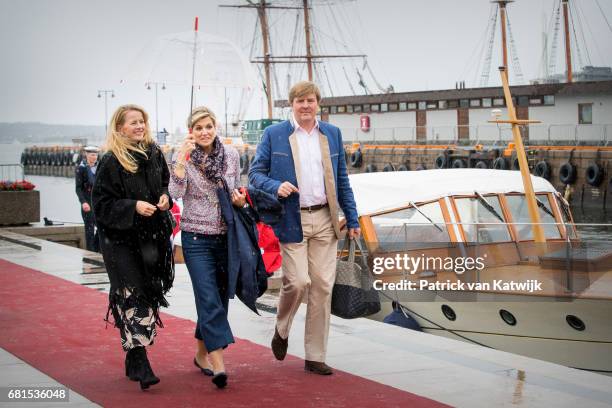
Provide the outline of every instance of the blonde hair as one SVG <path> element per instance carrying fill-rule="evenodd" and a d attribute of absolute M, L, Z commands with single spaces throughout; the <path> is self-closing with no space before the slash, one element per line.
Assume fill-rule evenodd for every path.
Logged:
<path fill-rule="evenodd" d="M 291 105 L 294 99 L 306 96 L 310 94 L 315 94 L 318 104 L 321 99 L 321 95 L 320 91 L 318 87 L 314 82 L 308 81 L 301 81 L 292 86 L 289 92 L 289 104 Z"/>
<path fill-rule="evenodd" d="M 106 141 L 105 150 L 113 153 L 123 168 L 130 173 L 135 173 L 138 169 L 138 165 L 133 153 L 138 153 L 147 156 L 146 152 L 151 144 L 155 143 L 150 133 L 149 116 L 143 108 L 137 105 L 129 104 L 118 107 L 111 119 Z M 131 111 L 137 111 L 141 113 L 145 122 L 145 128 L 144 139 L 136 144 L 131 143 L 126 137 L 121 134 L 120 129 L 125 123 L 126 114 Z"/>
<path fill-rule="evenodd" d="M 216 117 L 214 113 L 208 108 L 204 106 L 200 106 L 193 109 L 187 121 L 187 128 L 192 129 L 195 124 L 199 121 L 208 117 L 210 118 L 214 126 L 216 127 Z"/>

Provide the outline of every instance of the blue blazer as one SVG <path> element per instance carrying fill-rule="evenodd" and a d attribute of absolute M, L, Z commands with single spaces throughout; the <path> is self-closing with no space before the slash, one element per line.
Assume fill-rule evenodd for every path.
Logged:
<path fill-rule="evenodd" d="M 266 128 L 249 170 L 249 182 L 253 187 L 260 189 L 276 196 L 279 187 L 284 181 L 288 181 L 299 188 L 299 181 L 302 176 L 307 177 L 307 174 L 301 175 L 299 165 L 296 169 L 295 161 L 299 163 L 299 152 L 295 130 L 291 122 L 287 120 Z M 324 178 L 327 199 L 332 216 L 332 221 L 337 238 L 340 238 L 340 229 L 338 223 L 338 208 L 342 209 L 347 221 L 347 228 L 358 228 L 359 224 L 355 201 L 348 177 L 340 129 L 328 123 L 319 121 L 319 126 L 321 154 L 324 170 Z M 273 228 L 281 243 L 295 243 L 303 241 L 303 233 L 301 225 L 299 194 L 295 192 L 288 197 L 278 200 L 283 204 L 285 215 Z"/>

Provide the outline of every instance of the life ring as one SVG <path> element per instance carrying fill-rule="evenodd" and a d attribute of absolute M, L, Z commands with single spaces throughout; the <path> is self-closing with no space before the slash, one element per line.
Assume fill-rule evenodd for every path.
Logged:
<path fill-rule="evenodd" d="M 551 167 L 549 163 L 543 160 L 538 162 L 535 166 L 534 170 L 534 174 L 539 177 L 541 177 L 547 180 L 550 178 L 551 174 Z"/>
<path fill-rule="evenodd" d="M 407 165 L 403 164 L 401 164 L 397 169 L 397 171 L 408 171 L 409 169 Z"/>
<path fill-rule="evenodd" d="M 240 174 L 243 175 L 248 173 L 250 162 L 249 157 L 247 153 L 243 153 L 240 157 L 240 166 L 241 170 Z"/>
<path fill-rule="evenodd" d="M 506 170 L 508 166 L 508 164 L 507 160 L 503 157 L 497 157 L 493 162 L 492 167 L 493 169 L 500 170 Z"/>
<path fill-rule="evenodd" d="M 382 171 L 385 172 L 390 172 L 395 171 L 395 167 L 390 163 L 389 163 L 384 166 Z"/>
<path fill-rule="evenodd" d="M 602 168 L 596 163 L 591 163 L 587 168 L 585 173 L 585 177 L 588 184 L 596 187 L 600 185 L 603 179 L 604 173 Z"/>
<path fill-rule="evenodd" d="M 448 159 L 446 155 L 440 154 L 442 155 L 437 156 L 435 160 L 435 166 L 437 169 L 441 169 L 447 167 L 448 161 Z"/>
<path fill-rule="evenodd" d="M 576 178 L 576 167 L 572 164 L 568 162 L 566 162 L 560 167 L 559 172 L 559 178 L 562 183 L 567 184 L 571 184 L 575 182 Z"/>
<path fill-rule="evenodd" d="M 520 166 L 519 159 L 516 157 L 515 157 L 512 164 L 512 169 L 515 170 L 520 170 Z"/>
<path fill-rule="evenodd" d="M 464 159 L 458 158 L 456 159 L 454 159 L 451 166 L 453 168 L 466 168 L 467 166 L 467 165 Z"/>
<path fill-rule="evenodd" d="M 487 163 L 483 160 L 480 160 L 476 163 L 475 168 L 480 169 L 487 169 L 489 168 Z"/>
<path fill-rule="evenodd" d="M 368 164 L 366 167 L 365 172 L 368 173 L 377 172 L 377 166 L 374 164 Z"/>
<path fill-rule="evenodd" d="M 350 161 L 351 167 L 356 168 L 357 168 L 361 167 L 363 159 L 361 149 L 357 149 L 351 154 Z"/>

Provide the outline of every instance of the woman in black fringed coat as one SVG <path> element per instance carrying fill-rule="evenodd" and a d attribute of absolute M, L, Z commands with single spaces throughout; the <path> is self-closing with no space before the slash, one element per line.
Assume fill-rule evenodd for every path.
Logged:
<path fill-rule="evenodd" d="M 173 203 L 168 195 L 169 172 L 164 156 L 151 137 L 147 114 L 140 106 L 126 105 L 117 109 L 111 120 L 106 145 L 107 152 L 101 160 L 92 194 L 93 207 L 100 236 L 100 246 L 110 281 L 109 308 L 107 315 L 112 312 L 116 326 L 120 331 L 123 349 L 127 352 L 125 364 L 126 374 L 132 381 L 139 381 L 142 390 L 159 382 L 152 370 L 148 360 L 145 347 L 153 344 L 157 326 L 163 327 L 159 315 L 159 306 L 169 306 L 164 296 L 173 284 L 174 270 L 170 240 L 172 228 L 169 211 Z"/>

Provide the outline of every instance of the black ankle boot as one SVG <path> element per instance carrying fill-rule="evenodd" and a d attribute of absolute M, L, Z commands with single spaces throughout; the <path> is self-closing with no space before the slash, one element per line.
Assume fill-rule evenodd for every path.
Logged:
<path fill-rule="evenodd" d="M 134 354 L 137 353 L 136 348 L 134 348 L 129 350 L 126 354 L 125 363 L 125 373 L 127 377 L 129 377 L 130 380 L 135 381 L 139 381 L 139 380 L 136 376 L 134 368 Z"/>
<path fill-rule="evenodd" d="M 159 383 L 160 379 L 154 374 L 148 360 L 145 347 L 135 347 L 128 352 L 129 354 L 128 374 L 131 380 L 138 381 L 140 382 L 141 389 L 147 389 L 152 385 Z"/>

